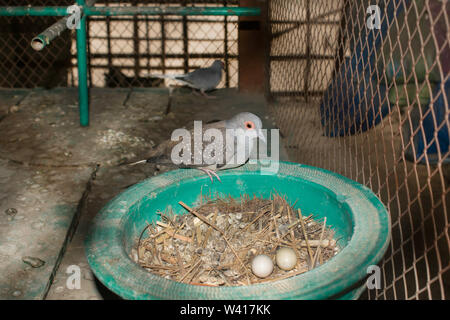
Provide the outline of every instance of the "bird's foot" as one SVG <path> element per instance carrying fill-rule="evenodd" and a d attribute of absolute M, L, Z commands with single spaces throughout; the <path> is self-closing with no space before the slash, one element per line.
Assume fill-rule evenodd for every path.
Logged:
<path fill-rule="evenodd" d="M 217 97 L 212 95 L 209 95 L 204 92 L 201 92 L 202 96 L 208 99 L 217 99 Z"/>
<path fill-rule="evenodd" d="M 194 92 L 193 90 L 194 94 L 198 96 L 202 96 L 208 99 L 215 99 L 218 97 L 210 95 L 209 95 L 202 90 L 199 90 L 198 93 L 195 89 Z"/>
<path fill-rule="evenodd" d="M 211 182 L 213 182 L 213 178 L 212 176 L 216 177 L 221 183 L 221 179 L 220 178 L 214 170 L 203 168 L 199 168 L 199 170 L 200 170 L 207 174 L 211 180 Z"/>
<path fill-rule="evenodd" d="M 192 94 L 196 96 L 202 96 L 197 90 L 193 89 L 192 90 Z"/>
<path fill-rule="evenodd" d="M 209 95 L 204 92 L 205 91 L 193 89 L 192 92 L 195 96 L 200 96 L 204 97 L 208 99 L 215 99 L 218 97 L 210 95 Z"/>

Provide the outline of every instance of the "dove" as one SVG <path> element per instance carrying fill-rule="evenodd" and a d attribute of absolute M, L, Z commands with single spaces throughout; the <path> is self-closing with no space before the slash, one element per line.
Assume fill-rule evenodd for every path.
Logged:
<path fill-rule="evenodd" d="M 186 74 L 164 75 L 152 75 L 152 77 L 157 78 L 161 78 L 177 80 L 190 87 L 199 90 L 202 95 L 206 97 L 213 98 L 213 96 L 209 96 L 204 92 L 215 89 L 220 82 L 222 77 L 222 69 L 224 69 L 224 63 L 219 60 L 215 60 L 211 66 L 206 68 L 201 68 L 197 69 L 192 72 Z"/>
<path fill-rule="evenodd" d="M 262 120 L 256 115 L 249 112 L 243 112 L 234 116 L 230 119 L 202 125 L 201 129 L 194 124 L 194 128 L 190 130 L 186 130 L 189 134 L 189 139 L 175 140 L 170 139 L 163 142 L 153 149 L 147 159 L 131 163 L 128 165 L 135 165 L 143 163 L 148 163 L 170 165 L 174 165 L 180 168 L 193 168 L 198 169 L 206 173 L 213 183 L 213 175 L 220 181 L 221 181 L 216 171 L 238 167 L 246 163 L 255 147 L 258 138 L 265 142 L 267 142 L 262 130 Z M 184 158 L 188 163 L 184 161 L 178 164 L 173 161 L 174 148 L 186 150 L 190 150 L 192 152 Z M 205 162 L 204 153 L 212 156 Z M 216 137 L 216 133 L 220 135 L 221 139 Z M 202 137 L 197 137 L 200 131 Z M 196 142 L 199 148 L 196 148 Z"/>
<path fill-rule="evenodd" d="M 159 87 L 163 82 L 162 78 L 146 77 L 130 77 L 126 76 L 123 72 L 121 72 L 120 68 L 114 66 L 109 68 L 109 72 L 104 74 L 105 84 L 106 87 L 114 88 L 115 87 Z"/>

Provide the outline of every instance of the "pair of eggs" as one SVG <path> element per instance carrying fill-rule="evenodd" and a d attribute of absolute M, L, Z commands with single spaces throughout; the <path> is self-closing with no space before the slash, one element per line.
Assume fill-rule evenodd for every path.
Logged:
<path fill-rule="evenodd" d="M 260 254 L 252 260 L 252 271 L 257 277 L 264 278 L 270 275 L 273 271 L 274 265 L 271 258 L 264 254 Z M 279 268 L 288 271 L 293 269 L 297 263 L 297 257 L 295 252 L 292 248 L 282 247 L 277 250 L 276 255 L 276 262 Z"/>

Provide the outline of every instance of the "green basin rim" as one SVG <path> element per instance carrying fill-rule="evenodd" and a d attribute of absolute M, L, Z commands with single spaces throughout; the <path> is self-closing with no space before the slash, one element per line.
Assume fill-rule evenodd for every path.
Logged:
<path fill-rule="evenodd" d="M 323 169 L 301 164 L 280 161 L 277 177 L 298 177 L 331 190 L 350 213 L 353 224 L 353 233 L 351 239 L 340 253 L 324 264 L 308 272 L 289 278 L 268 283 L 231 287 L 209 287 L 184 284 L 153 275 L 133 262 L 125 252 L 123 240 L 123 226 L 128 219 L 129 209 L 152 193 L 174 184 L 180 185 L 187 181 L 209 181 L 209 178 L 197 170 L 185 169 L 174 170 L 145 180 L 124 191 L 108 203 L 95 217 L 86 239 L 86 252 L 89 263 L 95 275 L 104 285 L 117 294 L 126 299 L 324 299 L 341 295 L 349 291 L 352 286 L 361 281 L 367 276 L 367 267 L 378 264 L 387 249 L 390 239 L 390 217 L 385 207 L 369 188 L 340 175 Z M 221 171 L 221 178 L 230 175 L 261 175 L 259 165 L 248 164 L 239 168 Z"/>

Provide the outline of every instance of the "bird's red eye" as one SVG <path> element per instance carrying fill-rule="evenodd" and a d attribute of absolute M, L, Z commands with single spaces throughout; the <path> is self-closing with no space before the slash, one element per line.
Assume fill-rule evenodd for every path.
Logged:
<path fill-rule="evenodd" d="M 246 129 L 248 130 L 250 129 L 254 129 L 255 127 L 254 123 L 251 121 L 246 121 L 244 124 Z"/>

